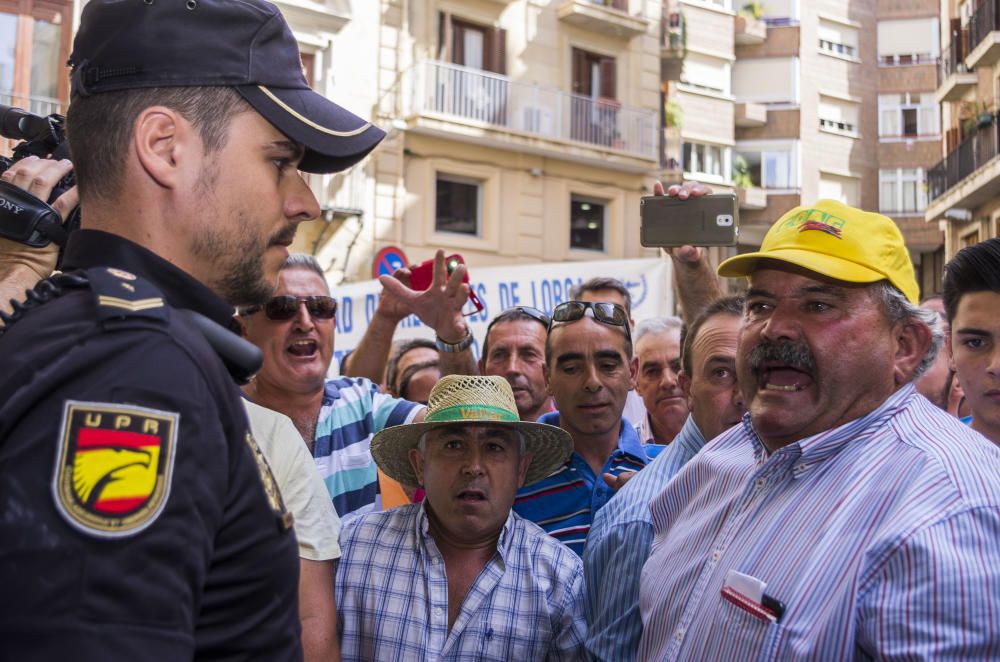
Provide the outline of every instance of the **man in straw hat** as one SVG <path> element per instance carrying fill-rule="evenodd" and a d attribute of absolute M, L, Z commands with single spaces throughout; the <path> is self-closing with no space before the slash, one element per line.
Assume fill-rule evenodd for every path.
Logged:
<path fill-rule="evenodd" d="M 580 659 L 584 656 L 583 577 L 581 559 L 534 524 L 510 511 L 518 487 L 536 481 L 562 466 L 573 447 L 568 433 L 554 426 L 520 421 L 512 390 L 504 377 L 449 376 L 442 379 L 431 392 L 425 422 L 388 428 L 375 435 L 370 449 L 381 471 L 402 483 L 422 486 L 426 492 L 426 502 L 368 514 L 346 528 L 342 538 L 343 553 L 336 584 L 342 654 L 346 660 L 459 659 L 511 660 Z"/>
<path fill-rule="evenodd" d="M 737 377 L 750 415 L 711 442 L 650 502 L 656 536 L 641 578 L 640 603 L 643 625 L 640 659 L 998 659 L 1000 652 L 996 615 L 1000 610 L 1000 450 L 919 395 L 911 382 L 935 357 L 927 311 L 917 308 L 918 288 L 903 237 L 891 219 L 828 200 L 788 211 L 768 232 L 759 251 L 731 258 L 718 267 L 721 275 L 750 278 L 737 354 Z"/>

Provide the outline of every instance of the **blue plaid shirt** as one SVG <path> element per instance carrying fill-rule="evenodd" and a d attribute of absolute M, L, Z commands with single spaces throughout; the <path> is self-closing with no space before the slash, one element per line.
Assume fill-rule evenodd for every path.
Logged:
<path fill-rule="evenodd" d="M 343 553 L 336 578 L 336 599 L 343 660 L 395 660 L 501 661 L 574 660 L 584 659 L 583 574 L 581 560 L 535 525 L 511 513 L 502 530 L 494 557 L 488 562 L 466 594 L 453 627 L 448 631 L 448 586 L 444 560 L 428 530 L 428 519 L 423 504 L 411 504 L 361 517 L 345 528 L 341 541 Z"/>
<path fill-rule="evenodd" d="M 633 478 L 596 514 L 588 536 L 584 560 L 586 588 L 586 613 L 588 625 L 587 649 L 596 659 L 611 662 L 630 662 L 636 659 L 642 631 L 638 602 L 640 573 L 648 556 L 654 535 L 650 502 L 680 469 L 700 451 L 706 441 L 693 418 L 689 416 L 682 429 L 664 452 Z"/>
<path fill-rule="evenodd" d="M 579 555 L 583 554 L 586 539 L 594 514 L 610 500 L 614 493 L 601 477 L 604 472 L 618 475 L 624 472 L 642 470 L 665 446 L 651 444 L 643 446 L 633 425 L 623 420 L 617 447 L 605 462 L 600 473 L 595 475 L 589 464 L 575 450 L 563 467 L 544 479 L 519 490 L 513 508 L 516 513 L 536 523 Z M 539 418 L 538 422 L 559 426 L 559 412 L 552 412 Z"/>
<path fill-rule="evenodd" d="M 683 468 L 651 504 L 656 536 L 639 584 L 643 626 L 640 656 L 651 660 L 797 660 L 902 659 L 998 660 L 1000 651 L 1000 449 L 929 402 L 907 384 L 866 416 L 767 453 L 746 416 L 744 422 L 716 438 Z M 767 583 L 766 593 L 786 606 L 778 622 L 759 619 L 719 595 L 731 568 Z"/>

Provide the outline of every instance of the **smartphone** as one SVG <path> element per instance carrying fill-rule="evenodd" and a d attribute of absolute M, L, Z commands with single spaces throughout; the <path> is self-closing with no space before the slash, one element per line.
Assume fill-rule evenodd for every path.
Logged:
<path fill-rule="evenodd" d="M 433 281 L 433 275 L 434 259 L 432 258 L 411 268 L 410 285 L 411 289 L 418 291 L 427 290 L 431 285 Z M 445 258 L 445 264 L 449 277 L 459 265 L 464 264 L 464 260 L 460 254 L 454 254 Z M 469 277 L 467 271 L 462 282 L 469 283 Z"/>
<path fill-rule="evenodd" d="M 736 246 L 739 230 L 739 206 L 736 194 L 725 193 L 691 197 L 686 200 L 667 196 L 643 196 L 640 202 L 640 244 L 645 247 L 669 247 L 686 245 L 699 246 Z"/>

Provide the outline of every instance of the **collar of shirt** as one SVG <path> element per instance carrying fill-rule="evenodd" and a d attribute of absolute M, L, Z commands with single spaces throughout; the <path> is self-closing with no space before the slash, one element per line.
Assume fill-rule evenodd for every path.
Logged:
<path fill-rule="evenodd" d="M 689 457 L 693 457 L 704 446 L 707 441 L 699 427 L 690 414 L 689 414 L 681 430 L 675 438 L 671 445 L 676 445 L 682 448 L 682 452 Z"/>
<path fill-rule="evenodd" d="M 790 444 L 770 454 L 754 430 L 749 412 L 744 415 L 742 424 L 751 441 L 757 463 L 763 466 L 771 457 L 781 455 L 784 459 L 783 463 L 793 464 L 792 475 L 798 479 L 814 467 L 835 456 L 849 443 L 863 442 L 866 437 L 878 431 L 884 423 L 905 406 L 906 402 L 915 392 L 915 387 L 911 382 L 898 389 L 877 408 L 865 415 L 831 430 L 825 431 Z"/>
<path fill-rule="evenodd" d="M 612 454 L 610 459 L 621 455 L 628 455 L 635 459 L 639 464 L 645 465 L 650 459 L 646 452 L 635 428 L 623 420 L 621 425 L 617 449 Z M 538 422 L 559 427 L 559 412 L 555 411 L 539 417 Z M 575 450 L 572 455 L 579 457 Z"/>
<path fill-rule="evenodd" d="M 427 511 L 428 503 L 426 497 L 420 505 L 419 512 L 415 520 L 417 539 L 421 541 L 422 547 L 432 556 L 441 556 L 440 550 L 429 531 L 429 519 Z M 513 512 L 509 511 L 497 542 L 497 550 L 505 566 L 508 560 L 507 555 L 508 549 L 511 543 L 511 530 L 513 523 Z M 433 541 L 433 545 L 428 545 L 428 541 Z"/>
<path fill-rule="evenodd" d="M 160 289 L 172 307 L 197 311 L 222 326 L 239 333 L 239 326 L 233 317 L 234 308 L 222 300 L 205 285 L 158 255 L 137 244 L 117 235 L 96 230 L 79 230 L 71 234 L 65 249 L 62 271 L 99 267 L 115 267 L 131 272 L 148 280 Z"/>

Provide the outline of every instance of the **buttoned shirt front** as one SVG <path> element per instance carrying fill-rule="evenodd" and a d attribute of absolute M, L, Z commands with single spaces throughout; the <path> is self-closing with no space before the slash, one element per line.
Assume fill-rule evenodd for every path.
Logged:
<path fill-rule="evenodd" d="M 642 470 L 665 446 L 642 445 L 633 425 L 623 420 L 617 447 L 606 460 L 600 472 L 596 474 L 583 457 L 574 451 L 567 462 L 558 470 L 544 479 L 519 490 L 513 508 L 516 513 L 534 522 L 582 557 L 586 539 L 594 514 L 610 500 L 615 493 L 600 476 L 604 473 L 618 475 L 624 472 Z M 540 417 L 539 422 L 559 427 L 559 412 L 554 412 Z"/>
<path fill-rule="evenodd" d="M 640 574 L 654 537 L 650 502 L 682 467 L 698 453 L 706 441 L 693 418 L 689 416 L 684 425 L 668 448 L 631 480 L 596 514 L 588 536 L 584 558 L 586 589 L 586 612 L 588 627 L 587 649 L 596 659 L 619 662 L 636 660 L 642 629 L 638 603 Z"/>
<path fill-rule="evenodd" d="M 584 657 L 583 575 L 581 559 L 536 526 L 511 512 L 502 530 L 494 557 L 488 562 L 466 594 L 450 633 L 448 627 L 448 583 L 443 557 L 428 530 L 428 519 L 424 504 L 413 504 L 363 516 L 346 526 L 341 540 L 343 553 L 336 580 L 336 597 L 343 660 L 420 660 L 481 661 L 578 660 Z"/>
<path fill-rule="evenodd" d="M 1000 449 L 937 408 L 907 384 L 867 416 L 767 453 L 748 419 L 711 442 L 694 460 L 686 465 L 651 504 L 656 537 L 641 577 L 640 600 L 643 628 L 640 658 L 648 660 L 701 659 L 721 660 L 872 659 L 1000 659 L 1000 465 Z M 722 599 L 721 592 L 729 569 L 766 582 L 765 594 L 785 604 L 783 615 L 774 623 Z"/>

